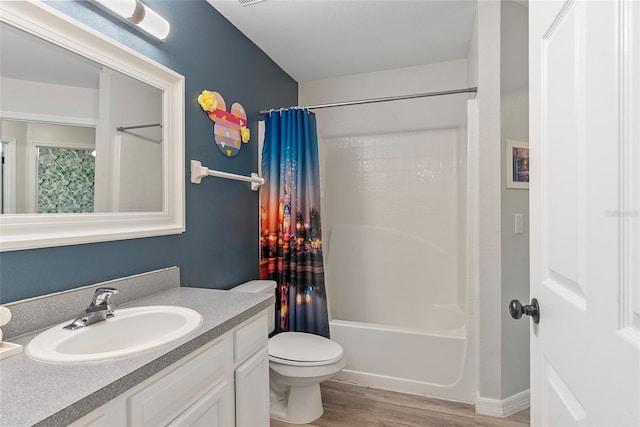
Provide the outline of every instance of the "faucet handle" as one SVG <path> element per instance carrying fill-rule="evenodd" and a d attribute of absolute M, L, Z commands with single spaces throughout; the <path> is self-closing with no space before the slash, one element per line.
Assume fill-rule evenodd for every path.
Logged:
<path fill-rule="evenodd" d="M 96 289 L 93 299 L 93 304 L 98 306 L 103 305 L 107 305 L 112 295 L 120 293 L 118 289 L 111 287 L 101 287 Z"/>

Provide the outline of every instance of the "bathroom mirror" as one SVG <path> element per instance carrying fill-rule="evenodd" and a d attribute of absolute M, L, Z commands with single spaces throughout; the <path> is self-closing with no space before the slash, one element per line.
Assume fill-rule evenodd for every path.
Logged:
<path fill-rule="evenodd" d="M 180 233 L 184 231 L 184 77 L 40 2 L 0 2 L 0 55 L 2 59 L 0 78 L 0 129 L 4 162 L 1 174 L 0 247 L 2 251 L 115 240 Z"/>

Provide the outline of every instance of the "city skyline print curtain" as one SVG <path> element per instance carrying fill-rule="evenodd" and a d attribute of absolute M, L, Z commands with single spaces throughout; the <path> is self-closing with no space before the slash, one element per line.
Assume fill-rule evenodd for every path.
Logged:
<path fill-rule="evenodd" d="M 277 281 L 276 304 L 276 333 L 287 331 L 306 332 L 329 337 L 329 330 L 321 235 L 319 162 L 315 114 L 304 109 L 292 108 L 285 110 L 277 110 L 265 114 L 265 137 L 262 155 L 262 173 L 266 183 L 262 188 L 261 198 L 260 239 L 261 251 L 260 279 L 268 279 Z"/>

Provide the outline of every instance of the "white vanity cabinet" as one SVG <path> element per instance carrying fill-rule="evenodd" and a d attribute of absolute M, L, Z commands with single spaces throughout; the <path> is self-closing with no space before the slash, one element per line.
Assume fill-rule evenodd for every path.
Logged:
<path fill-rule="evenodd" d="M 73 423 L 72 427 L 125 426 L 161 426 L 252 427 L 269 426 L 269 394 L 267 334 L 268 325 L 266 312 L 262 312 L 208 344 L 144 381 L 116 398 Z"/>

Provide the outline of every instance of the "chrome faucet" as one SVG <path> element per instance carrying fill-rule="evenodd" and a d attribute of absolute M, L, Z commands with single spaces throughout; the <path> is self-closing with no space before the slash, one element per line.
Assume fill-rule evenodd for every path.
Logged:
<path fill-rule="evenodd" d="M 102 321 L 114 316 L 115 304 L 111 304 L 110 301 L 111 297 L 119 292 L 116 288 L 108 287 L 99 287 L 95 292 L 91 304 L 70 324 L 64 327 L 64 329 L 75 330 L 82 327 L 90 325 L 97 322 Z"/>

